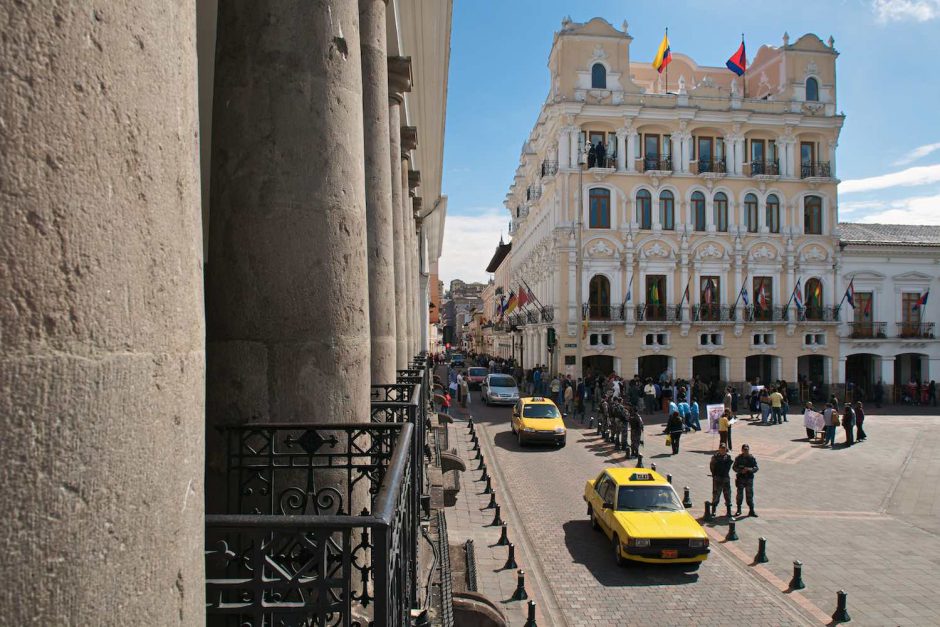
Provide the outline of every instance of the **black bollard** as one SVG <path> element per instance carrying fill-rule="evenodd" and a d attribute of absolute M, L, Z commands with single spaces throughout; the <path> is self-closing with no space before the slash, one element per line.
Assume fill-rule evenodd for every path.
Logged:
<path fill-rule="evenodd" d="M 638 453 L 636 457 L 637 459 L 636 468 L 644 468 L 643 461 L 643 455 L 639 453 Z"/>
<path fill-rule="evenodd" d="M 515 551 L 513 543 L 508 543 L 508 557 L 503 569 L 517 569 L 518 567 L 515 558 Z"/>
<path fill-rule="evenodd" d="M 496 546 L 509 546 L 510 544 L 508 537 L 508 528 L 506 524 L 502 522 L 501 527 L 501 534 L 499 539 L 496 544 Z"/>
<path fill-rule="evenodd" d="M 766 538 L 760 536 L 759 541 L 759 547 L 757 555 L 755 557 L 755 563 L 766 563 L 769 561 L 767 556 L 766 549 Z"/>
<path fill-rule="evenodd" d="M 792 590 L 804 589 L 805 585 L 802 579 L 802 563 L 798 560 L 793 562 L 793 576 L 789 584 L 789 588 Z"/>
<path fill-rule="evenodd" d="M 837 593 L 837 610 L 833 613 L 832 618 L 834 622 L 849 622 L 851 619 L 847 611 L 847 593 L 843 590 L 839 590 Z"/>
<path fill-rule="evenodd" d="M 725 540 L 727 542 L 733 541 L 737 541 L 739 538 L 736 532 L 736 522 L 732 519 L 728 524 L 728 531 Z"/>
<path fill-rule="evenodd" d="M 667 473 L 667 482 L 670 484 L 672 484 L 672 475 Z"/>
<path fill-rule="evenodd" d="M 471 459 L 476 460 L 480 460 L 482 461 L 483 456 L 482 451 L 480 447 L 476 447 L 471 449 L 471 450 L 475 450 L 475 456 Z"/>
<path fill-rule="evenodd" d="M 475 432 L 474 431 L 474 422 L 471 416 L 468 420 L 468 427 L 471 433 Z"/>
<path fill-rule="evenodd" d="M 483 494 L 490 494 L 493 492 L 491 484 L 491 478 L 487 477 Z"/>
<path fill-rule="evenodd" d="M 590 419 L 588 424 L 589 428 L 593 428 L 595 423 L 595 417 L 592 415 L 590 418 Z"/>
<path fill-rule="evenodd" d="M 707 522 L 711 522 L 713 519 L 711 509 L 711 502 L 706 500 L 704 504 L 704 512 L 703 521 Z"/>
<path fill-rule="evenodd" d="M 687 485 L 684 488 L 684 495 L 682 504 L 686 509 L 690 509 L 693 505 L 690 495 L 690 489 Z"/>
<path fill-rule="evenodd" d="M 651 471 L 655 472 L 657 468 L 656 464 L 655 463 L 651 463 L 650 466 Z"/>
<path fill-rule="evenodd" d="M 528 603 L 528 616 L 526 621 L 523 627 L 537 627 L 535 615 L 535 611 L 536 605 L 534 601 L 530 600 Z"/>
<path fill-rule="evenodd" d="M 495 513 L 494 518 L 490 526 L 499 526 L 503 524 L 501 517 L 500 506 L 497 504 L 494 509 L 495 509 Z"/>
<path fill-rule="evenodd" d="M 525 577 L 525 570 L 518 570 L 517 587 L 512 596 L 511 599 L 516 601 L 520 600 L 524 600 L 528 598 L 528 595 L 525 589 L 525 585 L 524 581 Z"/>
<path fill-rule="evenodd" d="M 496 495 L 495 490 L 491 492 L 490 493 L 490 500 L 489 502 L 484 509 L 494 509 L 497 504 L 496 499 Z"/>

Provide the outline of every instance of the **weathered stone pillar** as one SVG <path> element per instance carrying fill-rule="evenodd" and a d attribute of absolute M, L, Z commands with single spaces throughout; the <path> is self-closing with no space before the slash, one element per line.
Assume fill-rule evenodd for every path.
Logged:
<path fill-rule="evenodd" d="M 406 153 L 402 159 L 403 203 L 402 213 L 403 221 L 404 269 L 405 273 L 404 282 L 404 298 L 403 313 L 405 317 L 406 337 L 406 349 L 407 361 L 413 356 L 413 337 L 414 329 L 412 313 L 413 291 L 413 257 L 412 252 L 413 230 L 413 210 L 412 199 L 413 189 L 410 184 L 410 158 Z M 405 132 L 407 129 L 403 127 L 402 134 L 403 153 L 408 150 L 408 140 Z"/>
<path fill-rule="evenodd" d="M 325 423 L 369 421 L 370 347 L 363 150 L 363 113 L 358 4 L 356 0 L 323 0 L 287 3 L 276 0 L 221 3 L 219 15 L 213 141 L 210 238 L 207 292 L 208 338 L 208 427 L 259 419 L 263 421 Z"/>
<path fill-rule="evenodd" d="M 204 624 L 203 509 L 204 422 L 204 339 L 197 102 L 196 10 L 193 2 L 159 3 L 101 0 L 92 8 L 33 1 L 0 3 L 4 33 L 0 63 L 5 80 L 0 99 L 0 294 L 0 493 L 4 514 L 0 533 L 1 623 L 12 625 Z"/>
<path fill-rule="evenodd" d="M 371 380 L 375 384 L 391 383 L 396 380 L 395 299 L 394 231 L 393 222 L 389 127 L 389 96 L 386 41 L 386 0 L 359 0 L 363 87 L 364 152 L 365 162 L 370 331 L 371 335 Z"/>
<path fill-rule="evenodd" d="M 409 326 L 410 347 L 409 356 L 416 355 L 418 342 L 417 302 L 418 282 L 417 233 L 416 211 L 420 209 L 421 199 L 417 195 L 417 188 L 420 184 L 420 172 L 410 169 L 408 173 L 410 191 L 409 198 L 410 208 L 407 214 L 411 218 L 406 218 L 409 224 L 408 235 L 408 256 L 410 268 L 408 291 L 409 295 Z"/>
<path fill-rule="evenodd" d="M 401 370 L 407 367 L 409 358 L 407 344 L 407 331 L 405 299 L 406 271 L 405 260 L 404 199 L 408 192 L 407 185 L 403 183 L 401 130 L 402 116 L 403 93 L 411 89 L 411 73 L 410 59 L 402 57 L 389 57 L 388 62 L 389 90 L 389 124 L 393 222 L 393 244 L 395 283 L 394 285 L 396 337 L 396 367 Z"/>

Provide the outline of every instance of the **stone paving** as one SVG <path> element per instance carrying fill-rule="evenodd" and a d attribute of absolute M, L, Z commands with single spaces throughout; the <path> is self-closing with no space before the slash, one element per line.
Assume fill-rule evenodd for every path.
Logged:
<path fill-rule="evenodd" d="M 509 408 L 484 408 L 474 392 L 471 410 L 519 563 L 527 572 L 527 591 L 537 601 L 539 625 L 741 625 L 806 625 L 830 623 L 838 589 L 847 590 L 852 625 L 940 625 L 940 530 L 940 455 L 940 416 L 878 415 L 866 419 L 868 440 L 850 448 L 825 449 L 806 441 L 801 416 L 776 427 L 739 422 L 732 431 L 735 449 L 748 442 L 761 467 L 754 485 L 759 516 L 737 522 L 738 542 L 724 542 L 727 521 L 723 517 L 708 525 L 713 551 L 700 570 L 642 565 L 616 568 L 608 540 L 590 528 L 581 496 L 585 481 L 607 465 L 634 464 L 585 427 L 570 419 L 567 448 L 518 448 L 508 428 Z M 480 472 L 467 472 L 457 507 L 447 514 L 453 542 L 476 536 L 481 591 L 498 600 L 508 599 L 515 587 L 515 572 L 495 572 L 506 560 L 504 547 L 488 548 L 498 538 L 498 529 L 479 526 L 492 521 L 492 510 L 480 510 L 489 501 L 477 479 Z M 697 517 L 705 499 L 710 497 L 709 457 L 717 443 L 717 435 L 698 433 L 683 436 L 680 455 L 670 456 L 658 426 L 648 424 L 645 439 L 645 464 L 656 463 L 660 472 L 673 474 L 677 490 L 689 485 Z M 451 445 L 470 456 L 466 425 L 452 424 Z M 794 559 L 803 561 L 804 591 L 788 591 Z M 752 565 L 759 535 L 768 538 L 769 564 Z M 505 603 L 504 609 L 514 625 L 525 622 L 524 603 Z"/>

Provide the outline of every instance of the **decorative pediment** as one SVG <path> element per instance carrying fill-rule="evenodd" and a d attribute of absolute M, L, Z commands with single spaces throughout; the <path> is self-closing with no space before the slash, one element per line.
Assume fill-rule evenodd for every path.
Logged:
<path fill-rule="evenodd" d="M 695 257 L 700 260 L 715 259 L 721 259 L 725 257 L 725 252 L 724 248 L 713 243 L 709 243 L 699 247 L 697 250 Z"/>
<path fill-rule="evenodd" d="M 749 255 L 750 259 L 757 261 L 775 259 L 777 255 L 776 251 L 769 245 L 764 244 L 757 246 L 751 250 Z"/>
<path fill-rule="evenodd" d="M 643 249 L 643 251 L 646 257 L 668 258 L 670 256 L 671 250 L 659 242 L 655 242 Z"/>
<path fill-rule="evenodd" d="M 822 247 L 818 246 L 810 246 L 803 249 L 799 258 L 803 261 L 823 261 L 827 259 L 828 255 Z"/>
<path fill-rule="evenodd" d="M 932 281 L 933 277 L 929 275 L 914 271 L 910 272 L 904 273 L 897 275 L 895 275 L 891 278 L 896 281 Z"/>
<path fill-rule="evenodd" d="M 615 249 L 610 246 L 605 240 L 595 240 L 592 245 L 589 246 L 587 250 L 588 254 L 592 256 L 610 256 L 615 253 Z"/>

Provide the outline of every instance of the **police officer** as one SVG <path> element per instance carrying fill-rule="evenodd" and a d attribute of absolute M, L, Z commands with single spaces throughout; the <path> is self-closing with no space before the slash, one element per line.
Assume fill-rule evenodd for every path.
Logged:
<path fill-rule="evenodd" d="M 730 478 L 729 474 L 733 464 L 733 460 L 728 453 L 727 448 L 725 444 L 721 444 L 717 453 L 712 456 L 710 463 L 710 470 L 713 480 L 712 512 L 717 512 L 717 507 L 719 504 L 721 496 L 723 493 L 728 517 L 730 518 L 731 514 L 731 493 Z"/>
<path fill-rule="evenodd" d="M 637 410 L 633 408 L 630 413 L 628 421 L 629 421 L 630 433 L 630 443 L 632 456 L 635 458 L 638 456 L 643 434 L 644 424 L 642 419 Z"/>
<path fill-rule="evenodd" d="M 741 516 L 741 506 L 745 496 L 749 509 L 749 516 L 754 517 L 758 517 L 754 509 L 753 492 L 753 487 L 754 475 L 758 470 L 758 465 L 755 458 L 749 452 L 749 446 L 745 443 L 741 448 L 741 454 L 735 458 L 732 468 L 736 473 L 735 486 L 736 484 L 736 502 L 737 508 L 734 516 Z"/>

